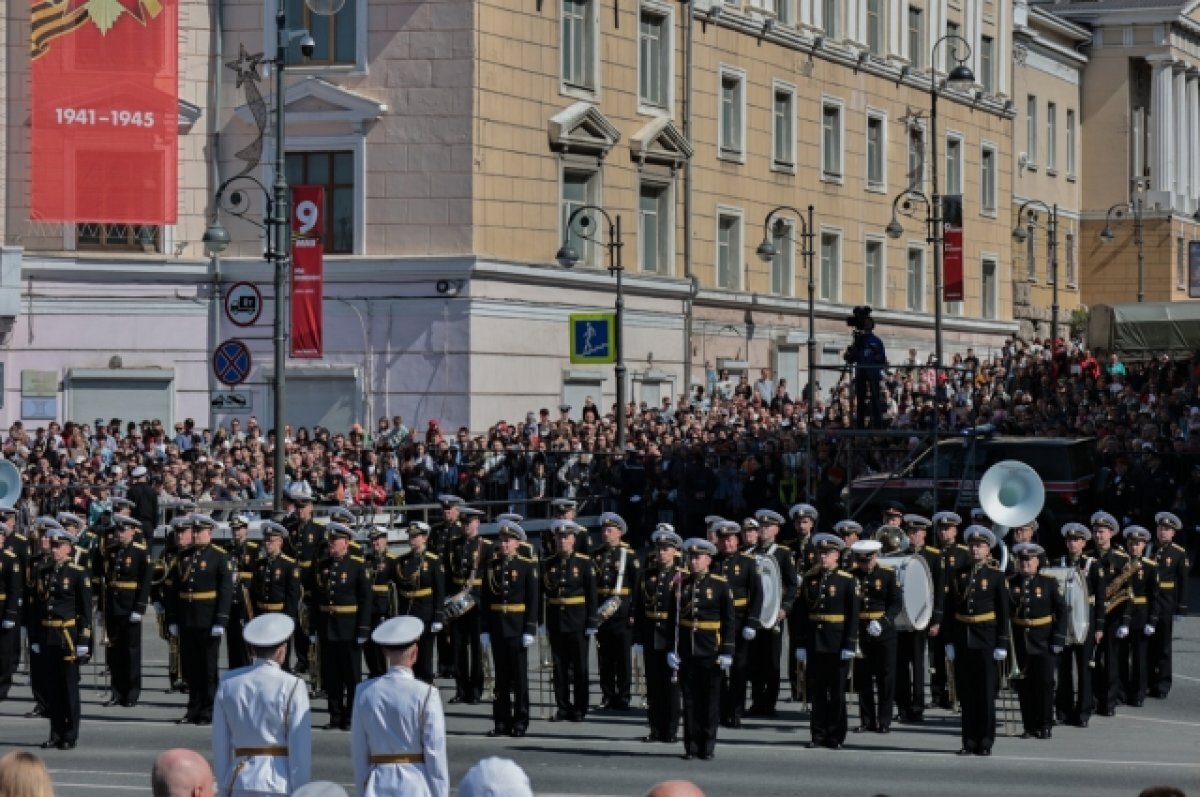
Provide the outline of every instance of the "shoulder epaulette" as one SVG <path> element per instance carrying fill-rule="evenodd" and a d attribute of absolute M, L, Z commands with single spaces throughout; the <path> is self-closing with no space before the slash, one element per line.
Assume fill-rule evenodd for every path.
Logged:
<path fill-rule="evenodd" d="M 940 554 L 941 550 L 936 546 L 926 545 L 923 549 L 927 551 L 934 554 Z"/>
<path fill-rule="evenodd" d="M 133 548 L 141 550 L 147 550 L 146 544 L 141 542 L 135 542 L 131 544 Z"/>
<path fill-rule="evenodd" d="M 878 565 L 878 569 L 889 572 L 894 572 L 895 568 L 885 565 Z"/>
<path fill-rule="evenodd" d="M 776 549 L 784 551 L 790 553 L 792 552 L 792 548 L 788 545 L 776 543 Z"/>
<path fill-rule="evenodd" d="M 1154 560 L 1147 557 L 1142 557 L 1142 561 L 1144 564 L 1153 565 L 1157 566 L 1158 563 Z"/>
<path fill-rule="evenodd" d="M 281 558 L 286 562 L 294 564 L 297 561 L 292 557 L 285 554 L 280 554 Z M 268 561 L 264 559 L 263 561 Z"/>
<path fill-rule="evenodd" d="M 710 573 L 710 577 L 717 581 L 724 583 L 727 583 L 727 578 L 721 575 Z"/>
<path fill-rule="evenodd" d="M 953 545 L 958 548 L 969 551 L 971 549 L 964 544 L 956 541 Z"/>
<path fill-rule="evenodd" d="M 3 549 L 3 555 L 13 558 L 16 558 L 16 554 L 11 549 Z"/>
<path fill-rule="evenodd" d="M 254 540 L 246 540 L 245 544 L 247 547 L 251 547 L 256 548 L 260 547 L 261 542 Z"/>
<path fill-rule="evenodd" d="M 514 557 L 521 561 L 525 562 L 529 564 L 536 564 L 535 560 L 529 557 L 518 554 Z"/>
<path fill-rule="evenodd" d="M 847 571 L 840 569 L 835 572 L 840 575 L 846 578 L 853 578 L 853 575 Z"/>
<path fill-rule="evenodd" d="M 437 554 L 427 550 L 424 553 L 425 558 L 435 561 L 440 560 Z"/>
<path fill-rule="evenodd" d="M 69 563 L 69 568 L 75 570 L 82 572 L 86 572 L 85 568 L 73 562 Z"/>
<path fill-rule="evenodd" d="M 1172 541 L 1167 547 L 1172 547 L 1182 552 L 1186 553 L 1186 549 L 1180 545 L 1176 542 Z"/>
<path fill-rule="evenodd" d="M 391 551 L 385 551 L 385 559 L 394 561 L 399 559 L 399 555 Z"/>
<path fill-rule="evenodd" d="M 211 548 L 221 554 L 227 555 L 229 553 L 225 549 L 218 545 L 212 543 Z"/>
<path fill-rule="evenodd" d="M 28 539 L 26 535 L 22 533 L 19 532 L 15 534 L 15 538 L 25 541 Z"/>
<path fill-rule="evenodd" d="M 620 543 L 620 547 L 626 549 L 633 550 L 631 546 L 627 543 L 623 541 Z"/>
<path fill-rule="evenodd" d="M 1119 557 L 1129 559 L 1129 555 L 1126 551 L 1117 548 L 1113 548 L 1109 550 L 1113 550 Z"/>
<path fill-rule="evenodd" d="M 366 563 L 363 557 L 355 555 L 351 555 L 349 558 L 353 561 L 357 562 L 361 564 Z"/>
<path fill-rule="evenodd" d="M 574 553 L 574 557 L 580 559 L 584 561 L 590 561 L 590 557 L 586 554 L 576 551 Z"/>

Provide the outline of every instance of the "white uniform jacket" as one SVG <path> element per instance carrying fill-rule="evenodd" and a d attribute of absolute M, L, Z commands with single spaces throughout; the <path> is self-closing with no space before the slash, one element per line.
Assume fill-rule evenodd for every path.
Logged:
<path fill-rule="evenodd" d="M 437 690 L 414 677 L 410 669 L 396 666 L 382 676 L 360 685 L 357 690 L 352 717 L 351 751 L 356 784 L 362 797 L 449 797 L 443 707 Z M 421 757 L 419 761 L 404 761 Z"/>
<path fill-rule="evenodd" d="M 236 797 L 257 797 L 261 795 L 289 795 L 310 780 L 311 732 L 311 715 L 307 688 L 300 679 L 283 671 L 274 661 L 259 658 L 251 665 L 228 672 L 223 678 L 215 698 L 213 725 L 213 764 L 221 794 Z"/>

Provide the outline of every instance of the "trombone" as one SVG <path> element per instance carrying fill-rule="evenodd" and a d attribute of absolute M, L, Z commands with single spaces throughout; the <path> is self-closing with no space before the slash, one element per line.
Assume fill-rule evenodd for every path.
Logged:
<path fill-rule="evenodd" d="M 1014 682 L 1023 679 L 1024 675 L 1019 662 L 1013 634 L 1013 624 L 1010 617 L 1009 626 L 1008 658 L 1001 666 L 1003 671 L 1001 677 L 1001 710 L 1005 735 L 1014 736 L 1019 733 L 1018 728 L 1021 720 L 1019 698 L 1016 692 L 1016 686 Z"/>

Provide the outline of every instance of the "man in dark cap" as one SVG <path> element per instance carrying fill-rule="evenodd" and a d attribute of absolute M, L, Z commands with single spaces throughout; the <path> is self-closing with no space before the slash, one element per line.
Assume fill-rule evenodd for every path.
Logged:
<path fill-rule="evenodd" d="M 463 534 L 464 526 L 460 513 L 464 500 L 456 495 L 444 494 L 437 497 L 442 509 L 442 522 L 432 525 L 427 548 L 441 559 L 443 573 L 449 576 L 452 572 L 451 561 L 453 548 Z M 445 678 L 455 677 L 455 656 L 452 644 L 452 633 L 438 634 L 436 638 L 437 664 L 439 676 Z M 449 591 L 456 592 L 456 588 Z"/>
<path fill-rule="evenodd" d="M 120 517 L 116 540 L 105 550 L 103 558 L 103 604 L 100 608 L 103 614 L 108 645 L 106 659 L 110 670 L 112 693 L 104 705 L 132 707 L 139 701 L 142 684 L 142 622 L 147 610 L 153 571 L 145 544 L 134 541 L 135 532 L 140 531 L 140 524 L 132 518 Z"/>
<path fill-rule="evenodd" d="M 1008 579 L 1015 652 L 1022 677 L 1012 681 L 1018 695 L 1024 730 L 1020 738 L 1048 739 L 1052 737 L 1055 665 L 1066 644 L 1067 608 L 1056 578 L 1039 572 L 1044 554 L 1042 547 L 1034 543 L 1024 542 L 1014 545 L 1011 558 L 1015 561 L 1016 573 Z"/>
<path fill-rule="evenodd" d="M 0 521 L 0 703 L 7 699 L 20 656 L 20 640 L 21 602 L 23 587 L 21 562 L 17 554 L 6 545 L 6 539 L 11 531 L 11 525 Z"/>
<path fill-rule="evenodd" d="M 633 600 L 634 630 L 634 656 L 641 655 L 645 664 L 646 692 L 650 732 L 642 741 L 674 743 L 677 739 L 681 708 L 679 683 L 673 670 L 667 666 L 667 652 L 680 653 L 676 648 L 677 637 L 669 613 L 674 600 L 674 590 L 684 576 L 678 558 L 684 544 L 670 524 L 660 524 L 651 537 L 654 553 L 644 572 Z"/>
<path fill-rule="evenodd" d="M 1172 640 L 1175 617 L 1181 618 L 1187 614 L 1187 594 L 1190 572 L 1190 560 L 1186 551 L 1175 539 L 1182 526 L 1182 522 L 1178 516 L 1170 512 L 1159 512 L 1155 517 L 1158 546 L 1154 556 L 1158 568 L 1160 596 L 1162 605 L 1157 632 L 1150 640 L 1149 657 L 1149 696 L 1156 698 L 1166 698 L 1172 686 Z"/>
<path fill-rule="evenodd" d="M 759 525 L 759 541 L 753 555 L 773 557 L 780 573 L 780 605 L 773 627 L 761 630 L 750 644 L 749 657 L 750 666 L 751 704 L 745 716 L 775 717 L 780 677 L 780 659 L 782 654 L 784 631 L 796 597 L 797 574 L 792 550 L 776 542 L 784 521 L 783 517 L 773 510 L 761 509 L 754 513 Z"/>
<path fill-rule="evenodd" d="M 1096 711 L 1101 716 L 1114 716 L 1119 695 L 1119 664 L 1118 641 L 1128 635 L 1131 605 L 1127 598 L 1127 587 L 1133 568 L 1130 558 L 1124 551 L 1112 544 L 1112 540 L 1119 527 L 1117 519 L 1107 511 L 1094 512 L 1091 518 L 1093 542 L 1093 555 L 1101 569 L 1099 575 L 1105 591 L 1097 596 L 1097 604 L 1103 599 L 1105 617 L 1102 630 L 1103 634 L 1098 641 L 1099 651 L 1095 654 L 1096 664 L 1092 679 Z"/>
<path fill-rule="evenodd" d="M 41 746 L 45 749 L 56 747 L 61 750 L 73 749 L 77 744 L 80 720 L 79 667 L 93 654 L 91 589 L 87 572 L 73 561 L 74 536 L 59 527 L 46 532 L 50 542 L 50 564 L 40 569 L 35 576 L 37 622 L 36 631 L 31 634 L 31 650 L 34 655 L 30 666 L 41 671 L 47 700 L 46 716 L 50 723 L 50 736 Z"/>
<path fill-rule="evenodd" d="M 718 525 L 718 552 L 711 565 L 713 573 L 725 579 L 733 596 L 735 611 L 734 638 L 735 648 L 733 660 L 726 679 L 721 680 L 721 725 L 739 729 L 744 708 L 749 671 L 749 644 L 756 639 L 761 626 L 762 591 L 761 572 L 755 556 L 740 550 L 741 525 L 731 520 Z"/>
<path fill-rule="evenodd" d="M 556 520 L 551 523 L 550 532 L 558 541 L 558 552 L 541 560 L 545 634 L 549 641 L 553 662 L 553 687 L 557 709 L 550 721 L 580 721 L 587 715 L 589 700 L 588 638 L 596 633 L 595 611 L 597 602 L 593 567 L 587 555 L 575 551 L 574 546 L 580 527 L 571 520 Z"/>
<path fill-rule="evenodd" d="M 303 583 L 311 581 L 313 568 L 325 549 L 325 529 L 313 520 L 313 498 L 306 486 L 302 482 L 289 491 L 288 496 L 294 507 L 294 514 L 283 523 L 290 533 L 289 552 L 296 560 L 301 570 Z M 311 625 L 316 622 L 316 617 L 309 617 L 310 627 L 295 635 L 296 673 L 304 674 L 313 663 L 309 659 L 310 641 L 316 633 Z"/>
<path fill-rule="evenodd" d="M 598 610 L 601 620 L 597 634 L 597 656 L 603 707 L 621 712 L 630 708 L 632 629 L 630 622 L 630 607 L 633 587 L 638 581 L 640 563 L 633 549 L 621 540 L 628 530 L 624 518 L 614 513 L 604 513 L 600 520 L 603 545 L 591 554 L 596 574 L 597 599 L 600 603 Z"/>
<path fill-rule="evenodd" d="M 1058 658 L 1057 686 L 1055 700 L 1058 720 L 1083 728 L 1087 728 L 1093 709 L 1092 664 L 1095 649 L 1104 634 L 1105 613 L 1104 608 L 1104 587 L 1101 575 L 1101 567 L 1097 561 L 1083 552 L 1093 533 L 1082 523 L 1070 522 L 1063 525 L 1061 531 L 1067 552 L 1059 561 L 1060 567 L 1070 567 L 1078 572 L 1087 589 L 1089 609 L 1089 628 L 1084 640 L 1073 640 L 1068 637 Z"/>
<path fill-rule="evenodd" d="M 249 665 L 250 658 L 242 638 L 242 629 L 253 616 L 253 607 L 249 605 L 248 598 L 254 563 L 261 555 L 260 542 L 248 538 L 248 521 L 242 515 L 235 515 L 229 523 L 232 538 L 229 553 L 236 583 L 232 596 L 230 621 L 228 627 L 227 649 L 228 669 L 234 669 Z"/>
<path fill-rule="evenodd" d="M 491 649 L 495 670 L 495 698 L 493 704 L 493 729 L 487 734 L 492 737 L 503 736 L 524 737 L 529 721 L 527 650 L 536 639 L 539 595 L 537 569 L 532 559 L 518 555 L 519 545 L 527 541 L 526 532 L 517 524 L 510 521 L 502 524 L 498 534 L 497 550 L 492 554 L 483 570 L 480 610 L 483 621 L 482 646 Z"/>
<path fill-rule="evenodd" d="M 463 506 L 460 510 L 465 522 L 461 534 L 453 543 L 448 557 L 449 565 L 446 571 L 448 582 L 447 591 L 452 599 L 445 615 L 451 619 L 450 627 L 454 659 L 454 674 L 457 690 L 455 694 L 448 702 L 474 705 L 480 701 L 483 687 L 481 636 L 483 620 L 478 604 L 489 545 L 478 533 L 483 511 Z"/>
<path fill-rule="evenodd" d="M 923 722 L 926 705 L 926 677 L 927 673 L 926 656 L 928 640 L 927 630 L 909 630 L 897 632 L 897 669 L 896 688 L 898 713 L 901 721 L 918 723 Z M 908 542 L 908 553 L 921 558 L 925 563 L 929 573 L 932 594 L 929 598 L 935 603 L 935 611 L 931 615 L 930 623 L 940 623 L 941 618 L 936 609 L 942 584 L 940 570 L 940 549 L 926 543 L 928 531 L 932 524 L 931 519 L 915 514 L 905 514 L 902 519 Z"/>
<path fill-rule="evenodd" d="M 420 618 L 423 624 L 423 631 L 418 643 L 418 656 L 412 667 L 415 677 L 427 683 L 433 683 L 435 639 L 445 636 L 444 625 L 445 582 L 441 558 L 426 546 L 431 527 L 420 521 L 412 521 L 408 531 L 410 550 L 396 561 L 395 576 L 398 587 L 398 614 Z"/>
<path fill-rule="evenodd" d="M 270 521 L 262 521 L 261 526 L 263 555 L 255 560 L 249 589 L 255 615 L 272 612 L 285 614 L 299 625 L 299 616 L 302 585 L 302 571 L 295 559 L 283 552 L 287 530 L 280 524 Z M 291 649 L 291 642 L 289 639 L 288 654 L 280 663 L 287 670 Z"/>

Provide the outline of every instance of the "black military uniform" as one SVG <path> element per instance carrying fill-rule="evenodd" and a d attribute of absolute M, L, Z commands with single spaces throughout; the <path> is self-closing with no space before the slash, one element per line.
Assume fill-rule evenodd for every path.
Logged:
<path fill-rule="evenodd" d="M 228 623 L 233 589 L 233 571 L 228 555 L 223 549 L 211 544 L 197 544 L 180 554 L 164 583 L 168 623 L 178 633 L 182 674 L 188 690 L 187 714 L 179 722 L 207 725 L 212 721 L 213 704 L 218 683 L 218 663 L 221 638 Z M 196 529 L 213 528 L 216 524 L 210 519 L 193 516 Z"/>
<path fill-rule="evenodd" d="M 970 560 L 969 549 L 959 541 L 939 546 L 939 563 L 934 577 L 935 585 L 940 587 L 935 593 L 934 619 L 930 622 L 933 627 L 943 623 L 945 595 L 950 586 L 950 577 Z M 946 709 L 953 709 L 950 699 L 945 652 L 945 646 L 949 640 L 944 634 L 930 637 L 929 648 L 931 673 L 930 684 L 931 699 L 934 705 Z M 935 530 L 942 526 L 961 526 L 961 518 L 954 512 L 939 512 L 934 515 L 933 520 Z M 938 539 L 940 544 L 942 531 L 938 530 Z"/>
<path fill-rule="evenodd" d="M 1083 644 L 1066 644 L 1058 659 L 1058 670 L 1055 701 L 1058 718 L 1068 724 L 1087 727 L 1094 708 L 1092 663 L 1096 648 L 1095 632 L 1105 630 L 1105 580 L 1102 574 L 1103 567 L 1099 561 L 1084 553 L 1076 557 L 1064 556 L 1059 561 L 1060 566 L 1073 568 L 1080 572 L 1088 593 L 1089 615 L 1089 627 Z M 1063 536 L 1090 540 L 1092 535 L 1087 527 L 1078 523 L 1067 523 L 1062 529 Z"/>
<path fill-rule="evenodd" d="M 483 623 L 483 632 L 488 635 L 495 671 L 495 696 L 493 704 L 493 727 L 488 736 L 511 735 L 515 737 L 524 736 L 529 722 L 529 698 L 526 648 L 534 642 L 537 629 L 537 613 L 539 590 L 537 569 L 533 560 L 520 554 L 506 555 L 498 543 L 484 567 L 480 607 Z M 501 526 L 499 536 L 526 542 L 525 532 L 516 524 L 509 522 Z"/>
<path fill-rule="evenodd" d="M 857 647 L 858 611 L 857 582 L 853 575 L 843 570 L 819 565 L 804 574 L 799 590 L 792 625 L 798 660 L 802 655 L 806 665 L 806 689 L 811 705 L 811 747 L 840 748 L 844 742 L 848 727 L 845 696 L 847 669 Z M 841 551 L 845 546 L 841 539 L 829 534 L 817 534 L 812 542 L 819 553 L 825 550 Z"/>
<path fill-rule="evenodd" d="M 451 573 L 451 561 L 455 544 L 464 534 L 464 524 L 456 517 L 452 519 L 446 519 L 432 527 L 428 545 L 429 550 L 439 557 L 444 575 Z M 453 633 L 441 633 L 436 636 L 437 667 L 439 676 L 445 678 L 456 677 L 456 667 L 457 657 L 453 643 Z M 438 497 L 444 512 L 453 507 L 461 507 L 464 501 L 457 496 L 443 495 Z"/>
<path fill-rule="evenodd" d="M 414 665 L 414 676 L 428 683 L 432 683 L 434 674 L 434 657 L 435 641 L 443 636 L 445 588 L 441 557 L 427 548 L 420 552 L 412 550 L 397 559 L 394 569 L 394 577 L 397 588 L 397 610 L 400 615 L 410 615 L 422 620 L 424 629 L 418 643 L 418 658 Z M 428 527 L 423 524 L 410 524 L 409 533 L 410 540 L 421 533 L 428 535 Z"/>
<path fill-rule="evenodd" d="M 20 658 L 21 622 L 20 610 L 24 584 L 21 563 L 18 556 L 12 549 L 0 544 L 0 702 L 7 699 Z M 0 523 L 0 533 L 7 538 L 8 527 Z"/>
<path fill-rule="evenodd" d="M 1114 716 L 1119 696 L 1119 632 L 1128 633 L 1132 605 L 1129 600 L 1128 581 L 1132 574 L 1132 562 L 1124 551 L 1110 545 L 1106 550 L 1095 548 L 1093 554 L 1100 567 L 1099 576 L 1105 592 L 1097 595 L 1097 602 L 1102 604 L 1105 612 L 1103 627 L 1098 629 L 1104 632 L 1095 655 L 1096 663 L 1092 681 L 1095 698 L 1095 712 L 1101 716 Z M 1118 521 L 1106 512 L 1096 512 L 1091 519 L 1093 531 L 1102 525 L 1116 532 Z"/>
<path fill-rule="evenodd" d="M 1149 669 L 1148 691 L 1151 697 L 1166 698 L 1172 686 L 1172 640 L 1175 617 L 1183 617 L 1187 612 L 1187 591 L 1190 572 L 1190 563 L 1187 552 L 1174 538 L 1159 547 L 1155 553 L 1159 580 L 1158 584 L 1161 603 L 1161 611 L 1156 633 L 1150 640 L 1148 655 Z M 1171 513 L 1161 512 L 1154 518 L 1159 529 L 1170 528 L 1177 535 L 1182 526 L 1178 517 Z"/>
<path fill-rule="evenodd" d="M 326 692 L 330 718 L 324 729 L 350 730 L 356 687 L 362 679 L 362 647 L 370 632 L 371 582 L 362 558 L 347 553 L 336 557 L 332 555 L 322 559 L 313 567 L 311 580 L 306 587 L 305 599 L 308 603 L 310 615 L 315 621 L 319 652 L 322 684 Z M 350 529 L 342 524 L 330 522 L 325 529 L 329 539 L 339 537 L 348 541 L 352 536 Z"/>
<path fill-rule="evenodd" d="M 555 553 L 541 559 L 543 593 L 544 623 L 552 654 L 554 691 L 557 710 L 551 721 L 580 721 L 585 718 L 589 708 L 588 635 L 596 634 L 596 617 L 597 597 L 591 559 L 585 554 L 573 550 L 568 554 Z M 579 527 L 572 521 L 553 521 L 551 528 L 553 536 L 568 535 L 578 538 Z"/>
<path fill-rule="evenodd" d="M 31 667 L 41 670 L 45 687 L 46 715 L 51 725 L 49 739 L 42 744 L 43 748 L 73 749 L 78 740 L 80 717 L 79 672 L 80 660 L 86 661 L 94 651 L 91 624 L 92 602 L 89 574 L 86 569 L 67 559 L 55 562 L 52 555 L 38 569 L 35 575 L 37 626 L 32 637 L 36 651 Z M 71 536 L 60 530 L 51 531 L 53 546 L 70 545 Z"/>
<path fill-rule="evenodd" d="M 955 684 L 961 709 L 962 747 L 958 754 L 990 755 L 995 736 L 995 698 L 997 690 L 997 656 L 1007 655 L 1009 640 L 1009 599 L 1003 572 L 987 561 L 977 562 L 971 561 L 950 573 L 947 581 L 942 632 L 948 646 L 953 644 L 955 661 Z M 967 528 L 967 541 L 977 538 L 987 540 L 992 547 L 996 541 L 992 532 L 978 525 Z"/>
<path fill-rule="evenodd" d="M 731 666 L 735 648 L 736 624 L 733 594 L 725 578 L 708 571 L 697 571 L 693 560 L 693 570 L 678 582 L 676 598 L 668 603 L 669 623 L 678 626 L 678 652 L 668 653 L 668 663 L 678 666 L 682 690 L 685 758 L 711 759 L 714 754 L 720 715 L 720 685 L 722 670 Z M 699 555 L 714 556 L 716 548 L 706 540 L 693 539 L 684 545 L 689 558 Z"/>
<path fill-rule="evenodd" d="M 301 569 L 302 584 L 311 584 L 313 577 L 312 572 L 318 559 L 324 555 L 325 547 L 325 528 L 310 518 L 304 519 L 297 513 L 284 522 L 290 533 L 290 538 L 285 546 L 285 551 L 294 557 Z M 296 634 L 294 640 L 296 657 L 295 672 L 306 673 L 310 667 L 309 650 L 312 634 L 311 628 L 308 633 Z M 311 506 L 311 497 L 300 494 L 293 494 L 292 499 L 300 506 Z"/>
<path fill-rule="evenodd" d="M 21 609 L 21 623 L 25 627 L 27 640 L 29 647 L 29 661 L 36 661 L 33 646 L 41 632 L 40 622 L 43 602 L 39 593 L 38 573 L 51 562 L 52 557 L 48 547 L 43 547 L 43 543 L 52 526 L 42 525 L 39 519 L 36 530 L 31 536 L 31 548 L 29 557 L 23 569 L 24 585 Z M 49 686 L 45 670 L 37 667 L 30 667 L 30 683 L 35 705 L 25 716 L 29 718 L 45 715 L 50 701 L 47 693 Z M 52 519 L 48 519 L 53 526 L 58 526 Z"/>
<path fill-rule="evenodd" d="M 819 518 L 819 512 L 809 503 L 798 503 L 789 508 L 789 516 L 793 522 L 786 535 L 781 531 L 780 540 L 794 553 L 793 570 L 797 575 L 795 585 L 798 586 L 801 574 L 807 572 L 818 565 L 818 554 L 812 543 L 813 531 Z M 793 702 L 800 701 L 800 665 L 790 653 L 787 657 L 789 671 L 790 697 Z M 791 632 L 792 625 L 789 620 L 788 627 L 789 641 L 788 650 L 796 648 Z"/>
<path fill-rule="evenodd" d="M 1150 638 L 1157 635 L 1158 626 L 1162 611 L 1162 601 L 1159 585 L 1159 576 L 1155 560 L 1142 556 L 1132 557 L 1133 571 L 1128 583 L 1130 609 L 1127 636 L 1119 642 L 1121 694 L 1122 702 L 1133 707 L 1142 707 L 1148 688 L 1148 664 L 1147 657 Z M 1141 526 L 1130 526 L 1123 531 L 1129 545 L 1138 538 L 1147 543 L 1151 534 Z"/>
<path fill-rule="evenodd" d="M 632 548 L 622 541 L 616 545 L 605 544 L 590 554 L 595 568 L 597 596 L 601 618 L 597 634 L 597 658 L 603 707 L 621 711 L 630 708 L 632 627 L 630 623 L 631 597 L 638 580 L 640 562 Z M 601 517 L 602 534 L 604 528 L 619 528 L 624 536 L 627 527 L 624 520 L 614 513 L 604 513 Z"/>
<path fill-rule="evenodd" d="M 746 716 L 775 717 L 780 683 L 780 661 L 783 649 L 784 632 L 796 598 L 798 578 L 791 549 L 781 544 L 762 541 L 757 548 L 756 555 L 773 557 L 778 565 L 781 578 L 781 599 L 780 608 L 785 617 L 776 621 L 772 629 L 761 629 L 750 643 L 748 652 L 750 687 L 750 706 Z"/>
<path fill-rule="evenodd" d="M 1065 646 L 1067 621 L 1066 604 L 1056 578 L 1038 573 L 1029 577 L 1018 572 L 1007 579 L 1010 602 L 1013 639 L 1017 662 L 1023 677 L 1013 681 L 1019 700 L 1024 731 L 1020 738 L 1051 739 L 1054 721 L 1053 704 L 1056 656 Z M 1035 544 L 1021 543 L 1014 546 L 1010 560 L 1045 557 L 1043 549 Z"/>
<path fill-rule="evenodd" d="M 381 554 L 374 550 L 374 540 L 379 537 L 387 538 L 387 530 L 377 529 L 370 533 L 369 538 L 372 543 L 371 549 L 363 555 L 367 576 L 371 584 L 370 615 L 370 627 L 372 631 L 385 621 L 399 614 L 396 574 L 396 567 L 399 556 L 385 549 Z M 386 659 L 381 648 L 369 636 L 363 648 L 369 678 L 381 677 L 388 669 Z"/>
<path fill-rule="evenodd" d="M 145 544 L 131 541 L 127 546 L 118 540 L 107 547 L 104 559 L 103 602 L 102 610 L 107 638 L 107 662 L 110 670 L 112 693 L 107 705 L 135 706 L 139 699 L 142 685 L 142 649 L 143 619 L 147 611 L 153 570 Z"/>
<path fill-rule="evenodd" d="M 648 563 L 633 598 L 632 612 L 634 619 L 634 644 L 642 646 L 650 731 L 643 741 L 676 743 L 681 713 L 681 696 L 677 671 L 668 666 L 667 653 L 676 651 L 676 626 L 670 619 L 677 588 L 685 573 L 676 559 L 664 568 L 655 561 Z M 672 548 L 678 554 L 683 542 L 670 530 L 653 532 L 652 539 L 656 546 Z"/>
<path fill-rule="evenodd" d="M 902 599 L 895 571 L 889 567 L 876 564 L 868 570 L 866 565 L 859 564 L 852 572 L 858 582 L 860 601 L 858 638 L 862 656 L 854 660 L 854 681 L 858 697 L 860 720 L 855 732 L 889 733 L 894 706 L 897 641 L 896 621 L 902 607 Z M 854 552 L 869 555 L 877 554 L 881 544 L 876 541 L 863 541 Z"/>
<path fill-rule="evenodd" d="M 897 631 L 897 653 L 896 698 L 899 720 L 909 722 L 923 722 L 926 705 L 926 686 L 927 670 L 926 657 L 929 637 L 926 630 Z M 941 624 L 941 597 L 943 592 L 940 549 L 926 544 L 912 546 L 908 552 L 923 559 L 929 571 L 934 611 L 931 615 L 930 624 Z M 929 529 L 932 521 L 919 515 L 910 514 L 904 516 L 904 523 L 910 529 Z"/>
<path fill-rule="evenodd" d="M 746 690 L 749 674 L 749 647 L 761 629 L 762 594 L 761 571 L 755 556 L 739 550 L 729 554 L 719 551 L 711 566 L 712 572 L 725 578 L 733 597 L 735 612 L 734 640 L 735 650 L 728 677 L 721 680 L 720 721 L 725 727 L 740 728 L 745 705 Z M 725 537 L 740 535 L 741 525 L 731 521 L 718 528 L 719 542 L 723 546 Z"/>
<path fill-rule="evenodd" d="M 254 563 L 261 555 L 261 545 L 257 541 L 246 539 L 239 543 L 235 541 L 231 545 L 229 550 L 236 583 L 232 594 L 231 611 L 226 640 L 228 669 L 236 669 L 250 664 L 251 660 L 242 636 L 243 627 L 254 615 L 252 606 L 248 606 L 247 602 L 254 573 Z M 248 524 L 243 518 L 234 518 L 231 522 L 231 528 L 240 525 L 245 528 Z"/>
<path fill-rule="evenodd" d="M 488 543 L 475 532 L 465 533 L 452 543 L 448 572 L 453 586 L 447 586 L 448 598 L 463 593 L 475 602 L 464 613 L 451 619 L 450 626 L 454 663 L 454 674 L 457 692 L 449 703 L 476 704 L 481 700 L 484 682 L 480 638 L 483 628 L 483 616 L 478 606 L 483 572 L 488 555 Z M 477 510 L 471 509 L 471 523 L 476 523 Z"/>
<path fill-rule="evenodd" d="M 283 526 L 267 520 L 261 527 L 264 542 L 262 556 L 254 560 L 250 582 L 248 587 L 254 615 L 270 612 L 287 614 L 299 628 L 299 615 L 302 591 L 302 571 L 294 558 L 281 552 L 273 556 L 266 552 L 268 538 L 284 537 L 287 533 Z M 283 664 L 286 670 L 292 644 L 289 640 L 289 656 Z"/>

